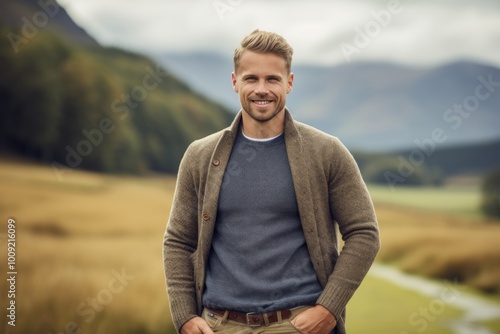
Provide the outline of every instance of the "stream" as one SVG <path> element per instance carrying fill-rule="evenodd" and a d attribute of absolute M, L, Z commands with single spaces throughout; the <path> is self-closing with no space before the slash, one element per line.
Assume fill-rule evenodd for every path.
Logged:
<path fill-rule="evenodd" d="M 438 320 L 438 316 L 446 309 L 447 305 L 465 312 L 462 318 L 444 324 L 456 334 L 498 334 L 482 326 L 478 322 L 500 318 L 500 306 L 482 299 L 466 292 L 467 287 L 454 282 L 445 280 L 441 281 L 433 280 L 410 274 L 404 273 L 392 266 L 375 263 L 370 270 L 369 275 L 388 281 L 402 288 L 417 292 L 423 295 L 434 298 L 424 308 L 426 313 L 418 313 L 422 310 L 415 310 L 416 312 L 409 317 L 409 324 L 413 326 L 416 333 L 423 333 L 427 327 L 429 322 Z M 407 332 L 402 332 L 398 334 L 411 334 Z"/>

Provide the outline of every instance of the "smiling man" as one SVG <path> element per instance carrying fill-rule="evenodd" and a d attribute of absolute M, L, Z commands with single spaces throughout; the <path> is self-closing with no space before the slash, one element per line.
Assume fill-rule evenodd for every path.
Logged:
<path fill-rule="evenodd" d="M 345 307 L 372 265 L 379 248 L 379 232 L 373 205 L 354 159 L 338 139 L 294 120 L 286 107 L 286 96 L 292 91 L 294 76 L 291 72 L 292 48 L 282 37 L 274 33 L 256 30 L 242 40 L 234 55 L 233 88 L 239 97 L 242 108 L 229 128 L 192 143 L 181 161 L 172 208 L 164 239 L 164 266 L 172 318 L 177 331 L 184 334 L 197 333 L 338 333 L 345 333 Z M 345 244 L 339 253 L 338 230 Z"/>

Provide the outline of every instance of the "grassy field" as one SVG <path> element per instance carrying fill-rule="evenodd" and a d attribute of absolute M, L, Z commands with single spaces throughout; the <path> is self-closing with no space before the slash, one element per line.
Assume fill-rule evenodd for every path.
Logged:
<path fill-rule="evenodd" d="M 446 328 L 446 324 L 461 317 L 463 313 L 451 305 L 447 305 L 431 316 L 425 317 L 426 313 L 419 313 L 423 309 L 431 309 L 432 299 L 411 291 L 396 287 L 392 284 L 380 279 L 367 276 L 348 306 L 347 325 L 348 332 L 361 334 L 370 333 L 392 333 L 397 334 L 425 332 L 427 334 L 453 334 L 451 330 Z"/>
<path fill-rule="evenodd" d="M 375 204 L 380 224 L 383 247 L 379 255 L 379 260 L 390 262 L 409 272 L 444 279 L 457 279 L 483 291 L 500 294 L 500 232 L 500 221 L 484 217 L 480 210 L 481 197 L 479 186 L 435 188 L 399 187 L 394 188 L 370 185 L 369 189 Z"/>
<path fill-rule="evenodd" d="M 0 163 L 0 209 L 1 233 L 6 233 L 7 219 L 13 217 L 17 222 L 17 322 L 15 328 L 8 326 L 4 314 L 0 319 L 0 333 L 74 333 L 74 328 L 81 329 L 83 333 L 104 334 L 121 333 L 173 333 L 163 279 L 161 244 L 174 187 L 174 179 L 170 177 L 131 178 L 100 175 L 75 171 L 65 175 L 64 182 L 59 182 L 51 168 L 20 164 Z M 0 256 L 1 265 L 7 262 L 4 235 Z M 7 294 L 6 287 L 2 284 L 0 289 L 2 311 Z"/>
<path fill-rule="evenodd" d="M 387 186 L 375 185 L 369 185 L 371 196 L 380 204 L 390 204 L 411 209 L 419 209 L 428 212 L 450 214 L 467 218 L 481 218 L 482 214 L 479 209 L 481 200 L 481 194 L 478 186 L 434 188 L 432 187 L 395 187 L 391 188 Z"/>
<path fill-rule="evenodd" d="M 1 281 L 5 281 L 7 219 L 15 218 L 17 236 L 16 327 L 9 326 L 3 313 L 0 318 L 0 332 L 21 334 L 36 333 L 90 333 L 94 334 L 135 333 L 173 333 L 165 290 L 161 254 L 161 244 L 174 187 L 175 178 L 166 176 L 131 177 L 96 174 L 76 170 L 64 175 L 64 181 L 60 182 L 52 169 L 46 166 L 0 161 L 0 244 Z M 456 277 L 489 291 L 497 291 L 500 280 L 500 223 L 486 222 L 478 217 L 461 218 L 456 215 L 411 207 L 381 199 L 374 193 L 381 229 L 383 247 L 378 260 L 392 263 L 408 271 L 447 278 Z M 369 276 L 349 306 L 348 322 L 351 334 L 378 333 L 414 333 L 417 328 L 409 322 L 409 316 L 421 306 L 429 305 L 430 299 L 398 288 Z M 441 313 L 438 320 L 429 323 L 425 333 L 449 333 L 442 324 L 460 315 L 459 311 L 450 307 Z M 0 309 L 7 310 L 7 288 L 3 283 L 0 287 Z M 496 328 L 498 322 L 492 321 L 489 327 Z"/>

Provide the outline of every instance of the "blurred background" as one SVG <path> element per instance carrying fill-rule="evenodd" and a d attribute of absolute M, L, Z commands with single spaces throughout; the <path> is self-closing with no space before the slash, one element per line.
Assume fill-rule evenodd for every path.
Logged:
<path fill-rule="evenodd" d="M 294 48 L 295 85 L 286 103 L 295 118 L 340 138 L 354 155 L 375 202 L 381 230 L 382 249 L 373 268 L 347 308 L 349 333 L 500 333 L 500 2 L 491 0 L 469 1 L 299 1 L 227 0 L 165 1 L 2 0 L 0 7 L 0 227 L 1 333 L 173 333 L 163 275 L 161 244 L 173 194 L 178 163 L 190 142 L 228 126 L 240 108 L 231 86 L 232 53 L 241 39 L 255 29 L 274 31 L 285 37 Z M 13 257 L 9 253 L 9 219 L 15 220 L 15 280 L 9 281 Z"/>

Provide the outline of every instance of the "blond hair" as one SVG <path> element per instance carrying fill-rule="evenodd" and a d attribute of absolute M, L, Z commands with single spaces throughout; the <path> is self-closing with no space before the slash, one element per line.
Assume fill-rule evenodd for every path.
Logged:
<path fill-rule="evenodd" d="M 239 46 L 235 49 L 234 56 L 234 70 L 237 72 L 242 54 L 247 50 L 250 51 L 260 53 L 272 53 L 279 56 L 285 60 L 286 69 L 288 74 L 290 74 L 292 61 L 293 49 L 283 37 L 275 33 L 263 31 L 256 29 L 242 40 Z"/>

